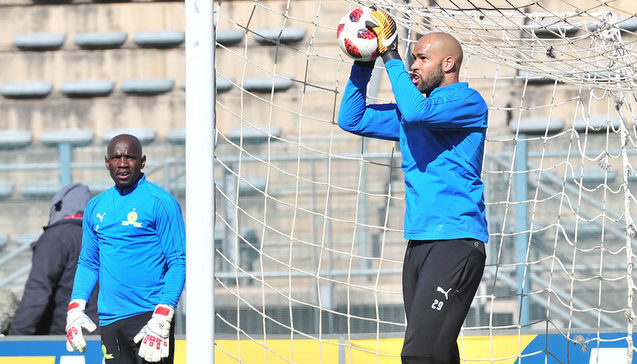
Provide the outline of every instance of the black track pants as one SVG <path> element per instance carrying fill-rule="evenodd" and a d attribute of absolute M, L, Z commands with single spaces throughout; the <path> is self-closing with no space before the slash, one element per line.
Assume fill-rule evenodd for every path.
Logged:
<path fill-rule="evenodd" d="M 144 364 L 149 363 L 138 356 L 139 344 L 135 344 L 133 339 L 151 317 L 153 312 L 152 311 L 114 322 L 114 323 L 101 327 L 101 333 L 102 349 L 105 359 L 105 364 Z M 167 364 L 172 364 L 174 360 L 174 319 L 170 329 L 169 346 L 169 356 L 158 363 Z"/>
<path fill-rule="evenodd" d="M 404 345 L 401 354 L 402 364 L 460 364 L 457 342 L 457 338 L 481 279 L 486 259 L 484 243 L 471 239 L 458 239 L 456 240 L 424 241 L 410 240 L 406 251 L 403 269 L 403 292 L 407 323 Z"/>

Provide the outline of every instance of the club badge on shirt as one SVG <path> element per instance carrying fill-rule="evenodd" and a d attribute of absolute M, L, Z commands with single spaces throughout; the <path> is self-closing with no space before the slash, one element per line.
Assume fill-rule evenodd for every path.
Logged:
<path fill-rule="evenodd" d="M 122 225 L 126 226 L 131 225 L 135 227 L 141 227 L 142 225 L 141 223 L 137 222 L 138 216 L 134 208 L 132 211 L 128 213 L 126 221 L 122 221 Z"/>

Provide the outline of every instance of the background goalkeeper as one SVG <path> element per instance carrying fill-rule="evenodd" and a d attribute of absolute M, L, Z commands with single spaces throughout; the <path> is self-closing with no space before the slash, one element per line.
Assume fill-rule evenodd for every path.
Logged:
<path fill-rule="evenodd" d="M 86 345 L 82 332 L 82 328 L 92 331 L 96 326 L 84 313 L 84 307 L 99 278 L 98 312 L 101 330 L 102 349 L 106 363 L 132 363 L 155 362 L 172 363 L 174 356 L 174 311 L 185 283 L 185 231 L 180 208 L 176 199 L 159 187 L 147 180 L 142 172 L 146 159 L 139 141 L 135 136 L 123 134 L 113 138 L 108 145 L 104 163 L 116 185 L 92 199 L 88 204 L 84 213 L 82 247 L 67 316 L 67 349 L 84 352 Z"/>
<path fill-rule="evenodd" d="M 338 121 L 340 128 L 360 136 L 399 141 L 406 189 L 406 206 L 403 237 L 408 240 L 403 267 L 403 293 L 407 325 L 401 357 L 404 364 L 460 363 L 456 340 L 482 276 L 486 257 L 484 245 L 488 239 L 481 174 L 488 110 L 484 99 L 458 77 L 463 55 L 460 43 L 451 35 L 444 33 L 431 33 L 420 38 L 413 48 L 411 74 L 407 71 L 397 51 L 397 34 L 395 21 L 384 10 L 374 10 L 367 25 L 377 35 L 379 48 L 395 97 L 396 104 L 366 105 L 366 88 L 371 76 L 373 63 L 355 62 L 342 99 Z"/>

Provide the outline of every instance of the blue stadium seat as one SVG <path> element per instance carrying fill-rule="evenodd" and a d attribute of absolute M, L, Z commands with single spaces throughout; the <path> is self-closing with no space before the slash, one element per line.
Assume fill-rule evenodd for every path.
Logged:
<path fill-rule="evenodd" d="M 533 33 L 538 37 L 545 38 L 553 38 L 568 37 L 572 36 L 578 32 L 579 28 L 574 25 L 569 23 L 565 21 L 550 21 L 550 22 L 538 24 L 531 24 L 537 26 L 541 26 L 541 28 L 533 29 Z"/>
<path fill-rule="evenodd" d="M 80 48 L 89 49 L 109 49 L 118 48 L 127 40 L 127 33 L 124 32 L 112 31 L 110 32 L 101 32 L 79 33 L 75 34 L 74 38 L 75 42 Z"/>
<path fill-rule="evenodd" d="M 88 182 L 86 183 L 89 189 L 93 195 L 96 195 L 105 191 L 110 188 L 114 186 L 114 182 L 111 180 L 105 180 L 101 181 L 94 181 Z"/>
<path fill-rule="evenodd" d="M 23 148 L 28 146 L 32 143 L 33 139 L 33 135 L 31 131 L 25 130 L 0 130 L 0 149 L 16 149 Z"/>
<path fill-rule="evenodd" d="M 558 133 L 564 129 L 565 121 L 563 118 L 553 118 L 549 119 L 546 117 L 529 117 L 520 119 L 518 124 L 518 119 L 510 121 L 509 128 L 512 133 L 516 132 L 519 124 L 519 134 L 536 135 L 544 135 L 548 131 L 548 135 Z"/>
<path fill-rule="evenodd" d="M 229 91 L 233 86 L 233 79 L 230 79 L 223 76 L 218 75 L 216 81 L 216 89 L 217 93 L 221 93 Z"/>
<path fill-rule="evenodd" d="M 9 235 L 7 234 L 0 234 L 0 251 L 1 251 L 8 245 L 9 239 Z"/>
<path fill-rule="evenodd" d="M 604 183 L 606 178 L 606 183 L 612 183 L 617 177 L 617 172 L 613 170 L 605 170 L 598 166 L 584 166 L 581 171 L 579 166 L 573 166 L 572 171 L 569 169 L 567 173 L 567 178 L 569 182 L 580 182 L 586 187 L 591 188 Z"/>
<path fill-rule="evenodd" d="M 31 50 L 38 51 L 55 50 L 61 47 L 66 39 L 66 35 L 63 33 L 52 33 L 41 32 L 35 33 L 18 35 L 13 38 L 13 44 L 18 48 L 22 50 Z"/>
<path fill-rule="evenodd" d="M 265 125 L 256 126 L 244 125 L 243 128 L 237 127 L 229 129 L 226 135 L 232 141 L 238 144 L 243 139 L 243 144 L 261 144 L 267 142 L 270 136 L 279 137 L 281 134 L 281 129 L 279 126 L 273 125 L 269 127 Z"/>
<path fill-rule="evenodd" d="M 41 232 L 33 232 L 29 233 L 24 233 L 16 234 L 14 237 L 15 242 L 20 245 L 29 244 L 30 244 L 38 240 L 38 239 L 41 234 Z"/>
<path fill-rule="evenodd" d="M 22 82 L 16 82 L 3 84 L 0 88 L 0 94 L 8 98 L 42 98 L 50 94 L 53 88 L 53 83 L 46 81 L 24 81 Z"/>
<path fill-rule="evenodd" d="M 615 26 L 624 31 L 628 32 L 632 32 L 637 31 L 637 18 L 632 18 L 624 19 L 615 24 Z M 588 31 L 593 32 L 598 29 L 599 22 L 597 20 L 593 20 L 588 23 Z"/>
<path fill-rule="evenodd" d="M 235 29 L 218 29 L 216 35 L 216 42 L 222 45 L 226 46 L 230 46 L 238 44 L 242 41 L 246 31 Z"/>
<path fill-rule="evenodd" d="M 61 86 L 61 92 L 68 97 L 93 97 L 106 96 L 110 94 L 114 87 L 114 82 L 109 80 L 80 80 L 76 81 L 72 81 L 64 82 Z"/>
<path fill-rule="evenodd" d="M 539 85 L 543 84 L 554 83 L 555 79 L 541 75 L 530 73 L 524 70 L 519 70 L 517 77 L 522 81 L 526 82 L 530 85 Z"/>
<path fill-rule="evenodd" d="M 184 42 L 185 36 L 185 32 L 181 31 L 151 31 L 149 32 L 138 32 L 133 35 L 133 39 L 134 43 L 141 47 L 152 48 L 169 48 L 178 46 Z"/>
<path fill-rule="evenodd" d="M 216 90 L 217 94 L 226 92 L 230 90 L 233 86 L 233 80 L 220 75 L 217 75 L 216 84 Z M 185 90 L 186 86 L 186 84 L 185 79 L 182 83 L 182 89 Z"/>
<path fill-rule="evenodd" d="M 52 198 L 57 191 L 61 188 L 60 182 L 56 180 L 47 180 L 43 181 L 36 181 L 28 182 L 24 183 L 19 187 L 21 195 L 25 198 L 34 199 L 48 199 Z"/>
<path fill-rule="evenodd" d="M 254 39 L 259 43 L 266 45 L 274 45 L 280 43 L 287 44 L 301 41 L 305 37 L 307 30 L 304 28 L 286 27 L 282 28 L 278 27 L 276 28 L 264 28 L 255 30 Z"/>
<path fill-rule="evenodd" d="M 172 91 L 175 82 L 171 79 L 163 78 L 155 78 L 153 79 L 139 79 L 125 80 L 121 82 L 120 87 L 123 92 L 127 94 L 138 95 L 155 95 Z"/>
<path fill-rule="evenodd" d="M 10 182 L 0 182 L 0 200 L 4 200 L 9 198 L 13 194 L 14 188 L 14 184 Z"/>
<path fill-rule="evenodd" d="M 166 132 L 166 139 L 172 144 L 182 145 L 185 144 L 185 138 L 186 140 L 185 132 L 185 128 L 177 128 L 175 129 L 171 129 Z"/>
<path fill-rule="evenodd" d="M 287 90 L 292 87 L 293 83 L 290 79 L 279 76 L 262 76 L 260 77 L 251 77 L 244 79 L 243 86 L 245 90 L 252 92 L 269 92 L 274 90 L 274 92 L 278 92 Z"/>
<path fill-rule="evenodd" d="M 621 121 L 618 116 L 612 116 L 612 117 L 601 115 L 590 116 L 588 119 L 583 118 L 579 118 L 574 121 L 573 126 L 578 132 L 585 132 L 588 128 L 588 132 L 601 132 L 605 133 L 607 131 L 607 127 L 610 126 L 611 131 L 615 130 L 619 130 L 620 125 Z"/>
<path fill-rule="evenodd" d="M 156 129 L 148 128 L 143 128 L 124 128 L 108 130 L 103 133 L 103 141 L 107 144 L 115 136 L 121 134 L 129 134 L 134 136 L 138 138 L 142 144 L 148 144 L 152 142 L 156 139 L 157 133 Z"/>
<path fill-rule="evenodd" d="M 620 29 L 632 32 L 637 31 L 637 18 L 633 17 L 619 22 L 617 25 Z"/>
<path fill-rule="evenodd" d="M 67 143 L 73 146 L 83 146 L 92 143 L 94 137 L 94 133 L 92 130 L 84 129 L 62 129 L 54 131 L 43 132 L 41 136 L 41 140 L 45 145 L 54 146 L 63 143 Z"/>
<path fill-rule="evenodd" d="M 266 184 L 267 181 L 265 177 L 256 177 L 250 178 L 242 179 L 239 184 L 239 194 L 244 197 L 249 196 L 255 196 L 262 195 L 265 190 Z"/>

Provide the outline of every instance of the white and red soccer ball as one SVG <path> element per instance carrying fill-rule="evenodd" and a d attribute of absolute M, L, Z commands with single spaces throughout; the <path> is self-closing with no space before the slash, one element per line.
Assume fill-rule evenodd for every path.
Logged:
<path fill-rule="evenodd" d="M 338 24 L 337 29 L 337 41 L 342 51 L 347 55 L 355 60 L 367 62 L 375 60 L 379 55 L 376 35 L 371 30 L 366 27 L 365 22 L 373 19 L 369 16 L 372 10 L 364 7 L 355 8 L 355 9 L 344 15 Z"/>

